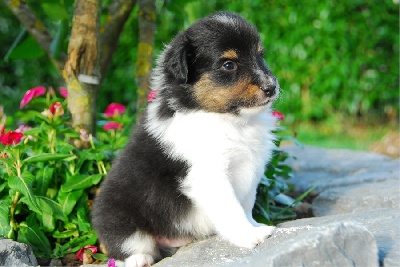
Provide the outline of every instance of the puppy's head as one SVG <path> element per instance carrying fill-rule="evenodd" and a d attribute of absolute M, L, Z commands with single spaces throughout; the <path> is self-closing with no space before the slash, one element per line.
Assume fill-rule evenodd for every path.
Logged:
<path fill-rule="evenodd" d="M 152 85 L 160 88 L 153 88 L 158 90 L 164 112 L 172 115 L 175 110 L 203 110 L 208 112 L 240 114 L 243 110 L 260 110 L 271 105 L 279 93 L 279 86 L 277 80 L 267 66 L 264 60 L 264 49 L 261 43 L 259 35 L 255 27 L 235 13 L 219 12 L 201 19 L 192 25 L 185 31 L 178 34 L 175 38 L 166 48 L 159 60 L 155 73 L 157 81 Z"/>

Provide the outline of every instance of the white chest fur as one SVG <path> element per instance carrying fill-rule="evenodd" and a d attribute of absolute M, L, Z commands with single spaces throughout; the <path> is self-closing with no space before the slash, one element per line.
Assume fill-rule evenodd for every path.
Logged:
<path fill-rule="evenodd" d="M 255 222 L 251 217 L 251 210 L 254 204 L 256 188 L 262 176 L 266 163 L 270 158 L 273 147 L 273 136 L 270 131 L 275 128 L 276 119 L 267 111 L 239 115 L 208 113 L 200 111 L 185 113 L 177 113 L 170 119 L 163 121 L 156 119 L 157 103 L 152 103 L 149 107 L 149 118 L 146 123 L 147 130 L 163 144 L 166 153 L 172 158 L 183 160 L 189 163 L 189 172 L 187 177 L 182 177 L 181 191 L 190 198 L 198 208 L 193 215 L 199 224 L 187 226 L 188 230 L 206 234 L 212 228 L 224 236 L 222 228 L 227 228 L 224 216 L 237 221 L 231 224 L 236 227 L 248 227 Z M 230 230 L 225 234 L 229 235 Z"/>

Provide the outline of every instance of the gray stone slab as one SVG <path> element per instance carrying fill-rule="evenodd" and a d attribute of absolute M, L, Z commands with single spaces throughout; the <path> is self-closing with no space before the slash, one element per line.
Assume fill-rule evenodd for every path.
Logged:
<path fill-rule="evenodd" d="M 363 226 L 354 222 L 342 222 L 340 223 L 334 223 L 312 229 L 302 233 L 279 244 L 261 252 L 251 257 L 225 266 L 234 267 L 269 267 L 294 266 L 378 266 L 378 252 L 375 240 L 370 232 Z"/>
<path fill-rule="evenodd" d="M 308 225 L 288 228 L 278 228 L 271 237 L 267 239 L 253 250 L 238 248 L 216 237 L 189 245 L 180 249 L 176 254 L 154 265 L 156 267 L 199 267 L 222 266 L 230 267 L 247 266 L 247 267 L 270 266 L 378 266 L 378 256 L 376 243 L 372 235 L 366 228 L 359 224 L 354 222 L 339 222 L 320 227 L 313 227 Z"/>
<path fill-rule="evenodd" d="M 20 243 L 14 241 L 9 239 L 0 239 L 0 266 L 15 267 L 37 266 L 38 264 L 30 246 Z"/>
<path fill-rule="evenodd" d="M 379 258 L 381 266 L 400 266 L 400 208 L 395 208 L 393 209 L 382 209 L 371 211 L 341 214 L 321 217 L 296 220 L 280 224 L 279 227 L 303 227 L 307 226 L 314 227 L 322 226 L 332 222 L 348 220 L 355 221 L 365 226 L 375 237 L 379 251 Z"/>
<path fill-rule="evenodd" d="M 383 208 L 396 208 L 400 207 L 400 186 L 398 186 L 398 182 L 400 182 L 400 176 L 398 181 L 387 180 L 380 182 L 359 184 L 355 185 L 337 187 L 328 189 L 319 194 L 317 198 L 313 202 L 311 206 L 314 216 L 318 217 L 343 213 L 350 213 L 364 211 L 370 211 Z"/>
<path fill-rule="evenodd" d="M 311 186 L 317 185 L 314 191 L 319 192 L 329 188 L 337 187 L 347 185 L 359 184 L 367 182 L 376 182 L 388 180 L 394 181 L 400 186 L 399 178 L 400 176 L 400 159 L 393 159 L 387 156 L 372 153 L 355 151 L 340 149 L 325 149 L 308 146 L 303 149 L 295 146 L 292 146 L 284 148 L 293 158 L 287 160 L 287 163 L 293 168 L 294 177 L 287 181 L 295 185 L 295 190 L 301 192 L 306 192 Z"/>

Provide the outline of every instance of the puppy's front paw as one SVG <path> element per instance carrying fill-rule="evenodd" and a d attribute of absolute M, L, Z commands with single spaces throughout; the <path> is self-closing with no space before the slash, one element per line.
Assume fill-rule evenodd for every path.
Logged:
<path fill-rule="evenodd" d="M 135 254 L 125 259 L 124 266 L 125 267 L 150 267 L 154 262 L 154 260 L 152 256 L 147 254 Z M 120 266 L 118 265 L 117 265 L 118 267 Z"/>
<path fill-rule="evenodd" d="M 267 237 L 271 236 L 272 233 L 275 228 L 276 227 L 263 225 L 262 226 L 249 228 L 248 230 L 244 231 L 243 230 L 237 233 L 235 237 L 231 238 L 230 239 L 230 240 L 234 245 L 245 248 L 249 248 L 249 249 L 253 248 L 258 244 L 264 241 Z"/>

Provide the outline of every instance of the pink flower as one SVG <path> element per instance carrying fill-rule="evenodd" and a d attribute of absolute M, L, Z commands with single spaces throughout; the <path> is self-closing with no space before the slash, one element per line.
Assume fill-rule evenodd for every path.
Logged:
<path fill-rule="evenodd" d="M 111 117 L 122 114 L 126 111 L 126 107 L 124 105 L 117 103 L 112 103 L 108 105 L 104 114 L 105 114 L 105 117 Z"/>
<path fill-rule="evenodd" d="M 278 111 L 272 111 L 272 116 L 276 117 L 278 120 L 283 121 L 285 116 L 284 114 Z"/>
<path fill-rule="evenodd" d="M 25 125 L 21 125 L 14 131 L 17 132 L 21 133 L 31 129 L 32 127 Z"/>
<path fill-rule="evenodd" d="M 80 129 L 79 131 L 80 135 L 80 139 L 85 142 L 89 140 L 90 138 L 90 137 L 85 129 Z"/>
<path fill-rule="evenodd" d="M 20 125 L 15 131 L 15 132 L 20 133 L 22 133 L 28 130 L 32 129 L 32 127 L 24 125 Z M 31 135 L 27 135 L 27 138 L 30 140 L 34 140 L 34 137 Z"/>
<path fill-rule="evenodd" d="M 148 94 L 148 101 L 151 102 L 155 100 L 157 93 L 157 91 L 153 90 Z"/>
<path fill-rule="evenodd" d="M 24 135 L 22 133 L 11 131 L 4 133 L 4 129 L 3 132 L 0 132 L 0 142 L 4 145 L 15 145 L 19 143 L 22 139 Z"/>
<path fill-rule="evenodd" d="M 77 258 L 81 261 L 83 261 L 83 255 L 85 251 L 85 250 L 90 249 L 93 254 L 96 253 L 97 253 L 98 249 L 96 246 L 88 245 L 87 244 L 84 248 L 80 248 L 78 252 L 76 254 Z"/>
<path fill-rule="evenodd" d="M 67 89 L 63 87 L 59 87 L 59 89 L 58 89 L 61 96 L 65 98 L 69 97 L 68 96 L 68 91 Z"/>
<path fill-rule="evenodd" d="M 103 127 L 104 130 L 121 130 L 125 127 L 123 125 L 117 122 L 113 121 L 109 122 L 107 122 Z"/>
<path fill-rule="evenodd" d="M 55 102 L 50 105 L 49 109 L 51 113 L 51 114 L 59 116 L 63 116 L 64 114 L 64 110 L 61 103 L 59 102 Z"/>
<path fill-rule="evenodd" d="M 109 259 L 108 263 L 108 267 L 116 267 L 116 263 L 114 258 L 110 258 L 112 259 Z"/>
<path fill-rule="evenodd" d="M 20 103 L 20 107 L 21 109 L 29 103 L 32 99 L 44 94 L 45 94 L 46 90 L 46 88 L 42 86 L 38 86 L 38 87 L 33 88 L 27 91 L 24 96 L 21 102 Z"/>

